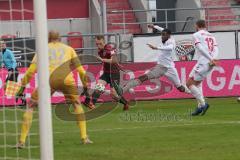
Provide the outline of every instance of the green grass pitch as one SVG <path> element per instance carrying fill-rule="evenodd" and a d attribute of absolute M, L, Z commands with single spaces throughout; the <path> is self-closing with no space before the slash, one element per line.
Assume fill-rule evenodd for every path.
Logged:
<path fill-rule="evenodd" d="M 88 134 L 90 138 L 95 143 L 90 145 L 84 145 L 80 144 L 79 130 L 75 122 L 68 122 L 61 120 L 53 113 L 54 143 L 54 155 L 56 160 L 137 160 L 230 160 L 240 160 L 240 154 L 239 150 L 240 146 L 240 104 L 236 102 L 235 98 L 216 98 L 212 99 L 207 99 L 211 106 L 205 116 L 193 117 L 189 116 L 190 111 L 194 109 L 196 105 L 193 99 L 153 101 L 143 101 L 137 102 L 136 106 L 132 108 L 127 112 L 123 112 L 121 106 L 110 113 L 96 119 L 91 120 L 87 122 Z M 31 130 L 31 135 L 26 144 L 26 148 L 18 151 L 11 148 L 17 142 L 16 132 L 20 130 L 20 124 L 13 123 L 17 118 L 20 123 L 22 115 L 22 110 L 7 109 L 5 112 L 1 108 L 0 117 L 0 148 L 0 159 L 5 156 L 14 159 L 16 156 L 34 159 L 39 159 L 39 141 L 38 130 L 37 113 L 34 114 L 34 121 Z M 110 102 L 101 107 L 112 105 Z M 32 149 L 28 148 L 31 143 Z M 3 119 L 8 120 L 3 123 Z M 6 149 L 2 148 L 6 145 Z"/>

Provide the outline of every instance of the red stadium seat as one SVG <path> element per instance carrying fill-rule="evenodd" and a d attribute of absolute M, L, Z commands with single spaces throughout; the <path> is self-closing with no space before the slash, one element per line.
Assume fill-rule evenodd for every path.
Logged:
<path fill-rule="evenodd" d="M 231 1 L 229 0 L 202 0 L 201 2 L 204 8 L 205 7 L 210 7 L 225 6 L 226 8 L 211 9 L 205 10 L 205 15 L 206 20 L 210 20 L 212 21 L 206 24 L 210 27 L 214 27 L 216 29 L 219 27 L 225 27 L 226 29 L 229 28 L 239 25 L 239 22 L 234 19 L 237 19 L 237 15 L 235 14 L 231 8 Z"/>
<path fill-rule="evenodd" d="M 68 35 L 68 39 L 67 37 L 68 44 L 72 47 L 76 49 L 77 48 L 83 48 L 84 44 L 83 38 L 81 32 L 69 32 Z"/>
<path fill-rule="evenodd" d="M 137 21 L 137 19 L 134 13 L 132 12 L 126 12 L 124 18 L 126 20 L 123 20 L 123 14 L 121 13 L 110 13 L 110 11 L 113 11 L 132 10 L 132 8 L 129 2 L 129 0 L 106 0 L 108 13 L 107 17 L 108 23 L 108 32 L 114 32 L 114 33 L 118 32 L 122 33 L 124 29 L 124 28 L 122 24 L 118 25 L 114 25 L 111 23 L 124 23 L 122 22 L 129 23 L 136 23 Z M 125 32 L 128 33 L 141 33 L 141 29 L 140 25 L 136 24 L 131 24 L 133 25 L 125 25 Z"/>

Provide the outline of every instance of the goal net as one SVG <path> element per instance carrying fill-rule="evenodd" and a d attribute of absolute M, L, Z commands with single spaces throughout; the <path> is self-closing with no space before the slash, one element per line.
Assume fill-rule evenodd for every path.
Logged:
<path fill-rule="evenodd" d="M 48 153 L 45 154 L 41 152 L 42 144 L 46 146 L 46 141 L 42 140 L 45 138 L 50 138 L 41 136 L 47 134 L 41 126 L 39 118 L 42 113 L 38 115 L 39 111 L 37 108 L 33 114 L 33 119 L 30 131 L 25 141 L 24 149 L 20 149 L 16 147 L 20 140 L 21 126 L 23 118 L 23 115 L 27 107 L 25 103 L 25 98 L 18 101 L 15 100 L 15 96 L 7 93 L 9 85 L 6 85 L 6 78 L 9 77 L 9 69 L 5 61 L 6 57 L 5 56 L 6 50 L 4 46 L 11 51 L 12 51 L 16 60 L 17 68 L 19 74 L 16 81 L 19 83 L 30 64 L 30 63 L 36 51 L 39 53 L 47 51 L 47 24 L 43 24 L 43 26 L 36 26 L 40 24 L 38 22 L 46 19 L 44 10 L 45 0 L 0 0 L 0 40 L 2 44 L 0 48 L 1 55 L 0 56 L 1 65 L 0 70 L 0 159 L 9 160 L 41 159 L 47 156 L 51 158 L 51 150 L 50 148 L 50 157 Z M 48 84 L 44 82 L 49 77 L 42 77 L 46 79 L 38 79 L 37 73 L 28 85 L 27 85 L 24 93 L 26 98 L 29 99 L 33 90 L 37 84 L 37 78 L 43 85 Z M 50 111 L 48 108 L 43 112 L 48 112 L 46 120 L 49 120 Z M 42 100 L 48 98 L 40 95 L 39 106 Z M 41 43 L 38 43 L 39 39 L 42 39 L 42 46 L 45 45 L 45 47 L 41 47 Z M 50 122 L 50 126 L 47 132 L 51 131 L 51 120 Z M 43 31 L 39 31 L 39 27 L 43 27 Z M 38 57 L 39 61 L 43 61 L 42 57 Z M 44 13 L 39 14 L 38 10 L 40 10 Z M 37 72 L 43 73 L 40 68 Z M 43 63 L 38 62 L 38 65 L 43 65 Z M 52 140 L 48 142 L 51 148 L 51 142 Z M 35 2 L 35 6 L 39 6 L 39 8 L 33 6 Z M 44 48 L 42 50 L 37 48 Z M 46 91 L 47 94 L 50 91 Z"/>

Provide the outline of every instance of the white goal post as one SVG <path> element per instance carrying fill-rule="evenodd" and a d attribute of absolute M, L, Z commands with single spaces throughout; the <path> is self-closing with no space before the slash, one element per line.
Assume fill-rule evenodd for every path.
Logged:
<path fill-rule="evenodd" d="M 37 61 L 38 71 L 38 90 L 39 98 L 38 102 L 39 114 L 40 138 L 40 152 L 41 160 L 52 160 L 54 159 L 53 152 L 53 146 L 52 123 L 52 116 L 50 98 L 49 74 L 48 48 L 48 36 L 47 19 L 47 15 L 46 0 L 34 0 L 34 12 L 36 32 L 36 48 L 38 63 Z"/>

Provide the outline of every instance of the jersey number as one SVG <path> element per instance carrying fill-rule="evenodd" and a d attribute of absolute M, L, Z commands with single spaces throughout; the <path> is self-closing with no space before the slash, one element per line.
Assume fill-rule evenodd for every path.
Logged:
<path fill-rule="evenodd" d="M 64 56 L 64 50 L 63 48 L 59 48 L 57 49 L 49 49 L 49 58 L 50 64 L 57 66 L 61 64 L 62 62 L 63 64 Z"/>
<path fill-rule="evenodd" d="M 207 43 L 209 51 L 212 52 L 214 48 L 214 42 L 213 38 L 207 37 L 205 40 Z"/>

